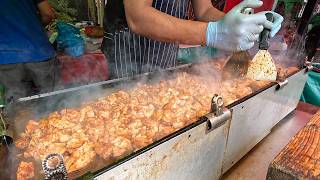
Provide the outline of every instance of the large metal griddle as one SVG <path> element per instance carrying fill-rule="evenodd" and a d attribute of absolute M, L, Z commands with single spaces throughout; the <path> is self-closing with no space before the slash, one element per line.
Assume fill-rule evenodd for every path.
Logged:
<path fill-rule="evenodd" d="M 278 122 L 295 109 L 306 80 L 305 70 L 302 70 L 289 77 L 284 84 L 272 84 L 264 89 L 241 99 L 231 104 L 224 111 L 222 116 L 214 116 L 213 113 L 206 115 L 206 118 L 201 118 L 196 122 L 158 141 L 126 158 L 107 167 L 95 173 L 90 174 L 96 179 L 201 179 L 218 179 L 268 134 L 271 130 Z M 208 132 L 208 123 L 219 124 Z"/>
<path fill-rule="evenodd" d="M 203 179 L 217 179 L 246 153 L 267 134 L 273 126 L 294 109 L 297 103 L 306 79 L 305 70 L 301 69 L 299 73 L 291 74 L 284 83 L 271 83 L 266 87 L 236 101 L 229 105 L 219 114 L 212 113 L 185 127 L 122 159 L 95 172 L 88 172 L 83 178 L 90 178 L 103 179 L 108 178 L 151 179 L 175 179 L 171 177 L 192 179 L 195 177 Z M 142 81 L 150 83 L 156 83 L 160 74 L 162 78 L 174 78 L 176 72 L 199 73 L 194 70 L 193 64 L 187 64 L 161 72 L 153 73 L 148 73 L 128 78 L 123 78 L 54 92 L 30 97 L 22 98 L 15 104 L 15 111 L 23 110 L 32 115 L 32 119 L 44 116 L 53 111 L 68 107 L 77 107 L 84 102 L 90 101 L 118 90 L 128 88 L 137 82 Z M 255 135 L 254 142 L 249 134 L 245 136 L 243 144 L 236 138 L 241 136 L 240 130 L 245 130 L 247 123 L 240 123 L 244 121 L 252 125 L 258 122 L 248 122 L 258 111 L 260 120 L 270 115 L 261 112 L 263 108 L 258 108 L 246 107 L 247 104 L 253 101 L 262 105 L 263 104 L 262 97 L 267 97 L 270 96 L 274 101 L 267 113 L 278 112 L 282 112 L 275 115 L 273 120 L 268 120 L 263 123 L 268 125 Z M 31 118 L 24 116 L 25 120 L 15 113 L 9 118 L 12 122 L 26 123 Z M 16 135 L 24 130 L 24 125 L 21 129 L 16 129 Z M 280 93 L 282 98 L 289 98 L 285 101 L 282 99 L 276 98 Z M 241 111 L 246 111 L 246 116 L 241 115 Z M 208 124 L 212 125 L 209 132 L 208 129 Z M 163 163 L 170 167 L 163 168 Z"/>

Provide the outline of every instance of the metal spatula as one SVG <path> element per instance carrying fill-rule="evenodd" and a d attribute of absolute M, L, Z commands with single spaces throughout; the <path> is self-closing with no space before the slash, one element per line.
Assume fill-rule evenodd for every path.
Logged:
<path fill-rule="evenodd" d="M 222 71 L 222 80 L 234 79 L 245 76 L 247 72 L 249 65 L 251 59 L 252 59 L 248 51 L 242 51 L 240 52 L 234 53 L 227 61 L 224 65 Z"/>
<path fill-rule="evenodd" d="M 268 40 L 270 31 L 269 29 L 264 29 L 262 33 L 260 35 L 259 46 L 259 50 L 258 52 L 250 63 L 248 69 L 246 77 L 255 80 L 263 80 L 276 81 L 277 75 L 277 69 L 271 55 L 268 50 L 269 46 Z M 273 14 L 271 13 L 267 13 L 266 16 L 269 21 L 273 22 Z"/>
<path fill-rule="evenodd" d="M 249 63 L 249 62 L 252 58 L 250 55 L 248 51 L 243 51 L 234 53 L 233 54 L 226 62 L 223 67 L 222 72 L 222 80 L 234 79 L 245 76 L 248 69 Z M 254 13 L 252 8 L 247 8 L 241 11 L 244 14 L 252 14 Z"/>

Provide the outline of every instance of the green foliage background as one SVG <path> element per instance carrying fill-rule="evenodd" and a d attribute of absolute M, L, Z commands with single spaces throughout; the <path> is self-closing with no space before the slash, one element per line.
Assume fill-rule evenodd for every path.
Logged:
<path fill-rule="evenodd" d="M 53 9 L 54 9 L 57 16 L 57 20 L 65 21 L 66 22 L 70 23 L 75 21 L 77 16 L 77 12 L 75 8 L 70 7 L 70 0 L 49 0 L 49 2 Z"/>
<path fill-rule="evenodd" d="M 51 6 L 54 10 L 57 17 L 57 19 L 48 25 L 46 27 L 47 30 L 50 31 L 56 32 L 56 22 L 59 21 L 63 21 L 69 23 L 76 21 L 77 14 L 77 10 L 74 8 L 70 7 L 70 0 L 48 0 Z"/>

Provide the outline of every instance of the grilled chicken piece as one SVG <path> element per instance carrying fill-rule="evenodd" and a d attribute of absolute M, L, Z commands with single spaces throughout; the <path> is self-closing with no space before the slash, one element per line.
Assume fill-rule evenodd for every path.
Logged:
<path fill-rule="evenodd" d="M 17 180 L 28 180 L 35 179 L 34 168 L 34 166 L 32 162 L 26 162 L 22 161 L 22 163 L 21 161 L 18 167 L 17 174 Z"/>

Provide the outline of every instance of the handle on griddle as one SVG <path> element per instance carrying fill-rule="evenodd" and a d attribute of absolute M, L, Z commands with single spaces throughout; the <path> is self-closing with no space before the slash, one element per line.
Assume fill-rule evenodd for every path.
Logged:
<path fill-rule="evenodd" d="M 262 50 L 267 50 L 269 48 L 268 37 L 269 39 L 270 29 L 264 28 L 265 29 L 261 32 L 259 42 L 259 49 Z M 274 20 L 273 14 L 271 13 L 267 13 L 265 14 L 268 21 L 273 22 Z"/>

